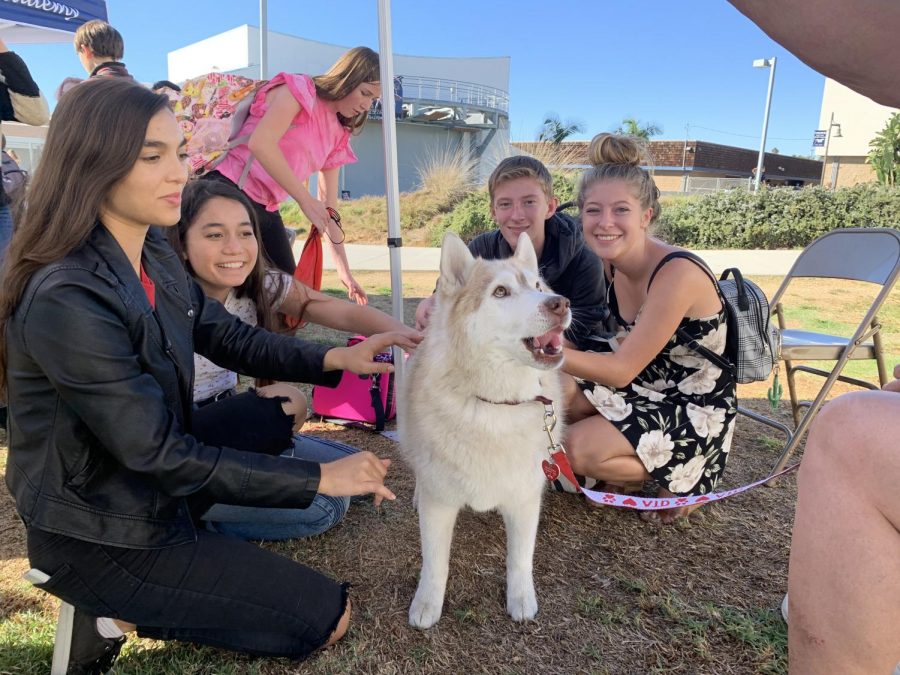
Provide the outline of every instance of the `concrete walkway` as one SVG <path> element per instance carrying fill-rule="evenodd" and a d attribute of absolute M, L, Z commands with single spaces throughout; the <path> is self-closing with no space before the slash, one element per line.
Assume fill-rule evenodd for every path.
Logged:
<path fill-rule="evenodd" d="M 799 254 L 800 250 L 705 250 L 697 252 L 717 274 L 727 267 L 738 267 L 745 275 L 756 276 L 767 275 L 784 277 Z M 351 270 L 380 271 L 390 269 L 388 246 L 351 244 L 345 246 Z M 402 247 L 400 251 L 401 255 L 401 270 L 406 271 L 435 271 L 439 270 L 440 248 L 410 247 Z M 327 246 L 324 252 L 324 269 L 335 269 Z M 295 258 L 299 256 L 304 242 L 300 241 L 294 244 Z"/>

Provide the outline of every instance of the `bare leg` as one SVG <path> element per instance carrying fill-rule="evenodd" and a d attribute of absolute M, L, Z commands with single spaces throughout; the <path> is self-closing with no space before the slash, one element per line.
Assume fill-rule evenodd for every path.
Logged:
<path fill-rule="evenodd" d="M 563 396 L 565 403 L 564 408 L 567 422 L 570 424 L 598 414 L 596 409 L 588 400 L 576 382 L 573 376 L 566 373 L 561 373 L 561 382 L 563 390 Z"/>
<path fill-rule="evenodd" d="M 622 483 L 649 479 L 649 475 L 628 440 L 606 419 L 599 414 L 595 414 L 568 426 L 565 445 L 573 469 L 576 473 L 600 480 Z"/>
<path fill-rule="evenodd" d="M 799 492 L 790 557 L 789 582 L 789 651 L 791 672 L 799 675 L 825 673 L 890 673 L 900 659 L 900 530 L 900 445 L 900 394 L 883 392 L 864 392 L 845 395 L 824 406 L 812 428 L 798 478 Z"/>
<path fill-rule="evenodd" d="M 568 400 L 573 419 L 581 418 L 569 426 L 565 444 L 573 469 L 576 473 L 612 483 L 611 491 L 618 492 L 617 487 L 624 490 L 626 484 L 647 480 L 650 476 L 628 440 L 614 425 L 597 412 L 579 389 Z M 642 519 L 649 521 L 658 521 L 669 524 L 681 517 L 687 517 L 697 506 L 687 507 L 678 507 L 661 511 L 646 511 L 641 514 Z M 673 496 L 671 492 L 661 489 L 658 496 Z M 572 379 L 572 385 L 577 387 Z"/>
<path fill-rule="evenodd" d="M 440 619 L 449 569 L 449 558 L 453 531 L 459 507 L 447 505 L 436 500 L 424 490 L 417 490 L 418 506 L 423 560 L 418 587 L 409 611 L 409 620 L 411 625 L 424 629 L 432 626 Z"/>
<path fill-rule="evenodd" d="M 265 398 L 286 397 L 287 401 L 282 402 L 282 407 L 286 415 L 293 416 L 294 420 L 293 430 L 296 432 L 302 427 L 307 418 L 308 412 L 308 400 L 304 393 L 295 387 L 281 383 L 274 384 L 262 387 L 257 390 L 258 395 Z"/>
<path fill-rule="evenodd" d="M 351 601 L 348 599 L 344 613 L 339 621 L 337 626 L 327 641 L 321 648 L 324 648 L 332 645 L 341 639 L 346 633 L 349 627 L 349 623 L 351 612 Z"/>

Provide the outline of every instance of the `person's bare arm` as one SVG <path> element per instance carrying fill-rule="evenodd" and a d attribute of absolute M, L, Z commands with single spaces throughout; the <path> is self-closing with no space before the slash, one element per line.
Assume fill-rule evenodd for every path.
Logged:
<path fill-rule="evenodd" d="M 361 305 L 331 296 L 308 287 L 291 278 L 291 286 L 284 301 L 278 311 L 286 315 L 302 319 L 340 331 L 357 333 L 368 336 L 378 333 L 394 332 L 406 335 L 412 342 L 418 342 L 422 337 L 420 333 L 396 320 L 391 316 L 371 306 Z"/>
<path fill-rule="evenodd" d="M 361 286 L 352 275 L 343 242 L 344 235 L 337 226 L 329 218 L 329 226 L 327 230 L 326 245 L 330 246 L 332 251 L 332 258 L 341 281 L 348 290 L 348 298 L 360 305 L 365 305 L 368 301 L 367 295 Z M 338 191 L 339 167 L 320 171 L 317 185 L 318 199 L 327 206 L 337 211 L 338 202 L 337 197 Z"/>
<path fill-rule="evenodd" d="M 900 3 L 895 0 L 857 0 L 851 3 L 844 0 L 728 0 L 732 5 L 756 24 L 770 37 L 790 51 L 810 67 L 883 105 L 900 108 Z"/>

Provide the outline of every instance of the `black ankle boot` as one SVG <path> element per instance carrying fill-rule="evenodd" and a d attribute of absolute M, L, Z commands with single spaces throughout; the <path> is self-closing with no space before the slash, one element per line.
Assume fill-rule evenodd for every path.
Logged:
<path fill-rule="evenodd" d="M 73 625 L 72 642 L 67 671 L 67 675 L 103 675 L 110 670 L 126 640 L 124 636 L 117 638 L 104 638 L 96 630 L 96 618 L 80 611 L 76 607 Z"/>

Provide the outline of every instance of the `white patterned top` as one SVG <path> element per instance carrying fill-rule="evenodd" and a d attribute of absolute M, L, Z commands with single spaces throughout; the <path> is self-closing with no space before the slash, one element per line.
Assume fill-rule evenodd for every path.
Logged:
<path fill-rule="evenodd" d="M 193 393 L 193 401 L 199 401 L 209 398 L 229 389 L 236 387 L 238 383 L 238 374 L 217 365 L 203 356 L 195 353 L 194 358 L 195 375 Z M 277 312 L 283 304 L 290 290 L 293 280 L 291 276 L 279 271 L 270 270 L 266 279 L 266 292 L 272 300 L 271 309 Z M 255 302 L 249 297 L 237 297 L 233 289 L 228 295 L 224 303 L 225 309 L 245 322 L 253 326 L 257 326 L 257 311 Z M 281 279 L 281 292 L 276 295 L 279 275 Z"/>

